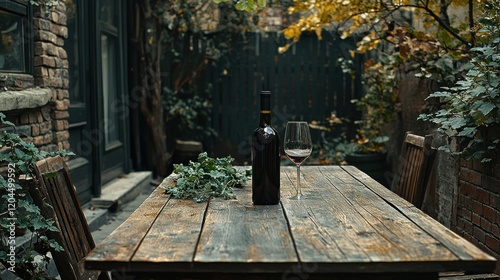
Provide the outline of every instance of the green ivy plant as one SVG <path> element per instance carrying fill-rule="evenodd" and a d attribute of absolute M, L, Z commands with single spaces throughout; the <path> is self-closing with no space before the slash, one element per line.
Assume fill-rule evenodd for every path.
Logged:
<path fill-rule="evenodd" d="M 486 6 L 486 13 L 480 21 L 480 28 L 477 34 L 478 45 L 470 50 L 474 55 L 465 68 L 466 72 L 462 78 L 450 87 L 444 87 L 439 91 L 432 94 L 428 98 L 439 98 L 443 104 L 442 108 L 434 113 L 420 115 L 420 119 L 436 123 L 439 131 L 443 133 L 450 141 L 454 138 L 458 140 L 459 148 L 455 149 L 447 145 L 441 147 L 440 149 L 462 157 L 466 159 L 477 159 L 483 162 L 489 162 L 497 156 L 500 149 L 500 140 L 485 137 L 484 132 L 489 129 L 500 129 L 500 2 L 490 1 Z"/>
<path fill-rule="evenodd" d="M 234 196 L 232 188 L 239 186 L 250 178 L 251 174 L 251 170 L 246 169 L 242 170 L 235 168 L 232 164 L 233 159 L 231 157 L 217 158 L 210 158 L 205 151 L 198 155 L 198 160 L 194 162 L 192 160 L 188 165 L 178 164 L 174 164 L 174 173 L 178 175 L 175 186 L 170 186 L 166 187 L 166 192 L 172 194 L 173 198 L 186 199 L 193 199 L 197 202 L 202 202 L 207 200 L 211 197 L 222 197 L 226 199 L 234 198 Z"/>
<path fill-rule="evenodd" d="M 365 86 L 365 93 L 359 100 L 353 100 L 358 110 L 364 113 L 362 119 L 354 122 L 359 125 L 356 137 L 353 142 L 352 151 L 358 153 L 370 153 L 383 151 L 385 148 L 385 143 L 389 140 L 388 136 L 384 135 L 384 130 L 387 124 L 393 120 L 396 114 L 396 105 L 398 97 L 395 90 L 398 55 L 393 53 L 388 53 L 380 51 L 376 60 L 372 58 L 365 62 L 364 72 L 362 74 L 362 81 Z"/>
<path fill-rule="evenodd" d="M 6 171 L 0 175 L 0 234 L 1 238 L 0 249 L 0 262 L 7 268 L 16 268 L 10 270 L 23 279 L 51 279 L 45 271 L 50 259 L 47 255 L 50 247 L 56 250 L 64 250 L 56 241 L 48 239 L 45 235 L 46 231 L 58 231 L 53 220 L 44 218 L 41 213 L 39 206 L 35 205 L 29 193 L 29 184 L 23 184 L 20 179 L 22 177 L 33 178 L 33 166 L 37 161 L 47 157 L 59 155 L 65 157 L 73 154 L 64 150 L 56 152 L 47 152 L 39 150 L 33 143 L 26 142 L 17 134 L 4 131 L 0 136 L 0 165 Z M 12 230 L 14 223 L 16 229 L 29 231 L 32 236 L 31 241 L 26 247 L 17 246 Z M 5 115 L 0 112 L 0 126 L 15 130 L 15 125 L 5 119 Z M 34 259 L 41 258 L 40 262 Z M 11 262 L 13 257 L 15 263 Z"/>

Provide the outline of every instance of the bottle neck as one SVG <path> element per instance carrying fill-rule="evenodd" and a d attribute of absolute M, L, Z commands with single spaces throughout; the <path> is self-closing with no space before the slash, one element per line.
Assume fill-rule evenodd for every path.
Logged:
<path fill-rule="evenodd" d="M 271 107 L 270 105 L 271 97 L 269 92 L 262 92 L 260 98 L 260 127 L 263 127 L 267 125 L 271 125 Z"/>
<path fill-rule="evenodd" d="M 260 117 L 260 127 L 265 127 L 267 125 L 271 125 L 271 111 L 269 110 L 261 110 Z"/>

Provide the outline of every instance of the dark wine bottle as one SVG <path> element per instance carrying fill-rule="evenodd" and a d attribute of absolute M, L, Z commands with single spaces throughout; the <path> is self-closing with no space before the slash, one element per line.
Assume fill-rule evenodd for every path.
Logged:
<path fill-rule="evenodd" d="M 252 136 L 252 200 L 255 205 L 269 205 L 278 204 L 280 199 L 280 142 L 279 135 L 275 129 L 271 126 L 271 93 L 268 91 L 262 91 L 260 95 L 260 106 L 261 106 L 259 127 L 254 132 Z"/>

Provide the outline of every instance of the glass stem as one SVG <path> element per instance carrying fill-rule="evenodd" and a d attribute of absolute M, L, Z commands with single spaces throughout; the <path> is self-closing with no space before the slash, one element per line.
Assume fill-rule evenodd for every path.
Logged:
<path fill-rule="evenodd" d="M 297 165 L 297 195 L 298 197 L 302 195 L 301 191 L 300 176 L 300 165 Z"/>

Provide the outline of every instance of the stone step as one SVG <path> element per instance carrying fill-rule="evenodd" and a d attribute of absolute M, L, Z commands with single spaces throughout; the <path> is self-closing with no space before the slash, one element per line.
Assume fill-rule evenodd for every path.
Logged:
<path fill-rule="evenodd" d="M 89 207 L 84 207 L 84 212 L 91 231 L 95 230 L 107 222 L 110 212 L 114 212 L 137 196 L 141 191 L 144 188 L 152 182 L 152 172 L 148 171 L 141 172 L 132 172 L 114 180 L 103 186 L 100 197 L 92 199 Z"/>

